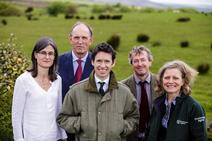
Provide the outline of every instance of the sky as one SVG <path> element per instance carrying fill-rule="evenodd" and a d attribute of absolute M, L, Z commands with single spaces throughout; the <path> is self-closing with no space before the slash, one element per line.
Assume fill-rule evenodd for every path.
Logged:
<path fill-rule="evenodd" d="M 82 1 L 96 2 L 105 3 L 112 3 L 114 4 L 119 3 L 128 5 L 141 6 L 145 7 L 162 8 L 193 8 L 199 11 L 210 12 L 212 12 L 212 0 L 81 0 Z"/>
<path fill-rule="evenodd" d="M 154 2 L 168 4 L 178 4 L 182 5 L 180 4 L 184 5 L 197 6 L 201 6 L 201 7 L 205 6 L 207 7 L 211 6 L 212 9 L 212 0 L 150 0 L 148 1 Z"/>

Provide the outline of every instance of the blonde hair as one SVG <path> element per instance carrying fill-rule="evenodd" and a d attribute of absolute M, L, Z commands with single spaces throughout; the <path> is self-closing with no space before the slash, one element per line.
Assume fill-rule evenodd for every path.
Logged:
<path fill-rule="evenodd" d="M 182 78 L 184 81 L 184 83 L 181 89 L 185 95 L 190 95 L 191 93 L 191 88 L 193 83 L 195 79 L 198 74 L 198 72 L 194 69 L 184 62 L 180 60 L 173 60 L 175 61 L 171 61 L 164 64 L 159 70 L 157 78 L 157 82 L 156 91 L 161 95 L 165 93 L 165 91 L 163 87 L 163 82 L 162 82 L 164 74 L 167 69 L 177 69 L 181 72 L 182 76 Z"/>

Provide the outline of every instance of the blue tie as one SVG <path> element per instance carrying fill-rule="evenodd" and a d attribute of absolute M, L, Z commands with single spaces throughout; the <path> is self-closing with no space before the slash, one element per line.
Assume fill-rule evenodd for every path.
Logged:
<path fill-rule="evenodd" d="M 106 82 L 97 82 L 100 84 L 99 93 L 103 96 L 105 93 L 103 87 L 105 83 Z"/>

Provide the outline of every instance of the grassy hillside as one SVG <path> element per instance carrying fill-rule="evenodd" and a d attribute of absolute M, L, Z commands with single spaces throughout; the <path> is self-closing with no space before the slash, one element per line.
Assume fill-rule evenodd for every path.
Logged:
<path fill-rule="evenodd" d="M 88 17 L 92 15 L 88 7 L 82 7 L 79 16 L 84 19 L 79 20 L 85 22 L 92 26 L 94 31 L 94 41 L 93 46 L 100 42 L 105 41 L 114 33 L 118 33 L 121 37 L 121 44 L 118 51 L 117 64 L 114 70 L 119 80 L 124 78 L 131 74 L 131 67 L 128 63 L 127 56 L 133 46 L 141 44 L 136 41 L 136 38 L 139 33 L 144 33 L 150 36 L 150 41 L 143 44 L 151 50 L 154 56 L 154 62 L 152 68 L 152 72 L 157 73 L 157 72 L 161 65 L 167 61 L 175 59 L 179 59 L 183 60 L 195 68 L 201 63 L 208 63 L 212 67 L 212 19 L 212 14 L 190 13 L 175 13 L 171 11 L 163 12 L 150 12 L 150 13 L 138 11 L 131 12 L 123 14 L 123 20 L 98 20 L 97 15 L 93 15 L 97 18 L 94 20 L 89 20 Z M 78 20 L 74 19 L 68 20 L 64 19 L 64 15 L 60 15 L 56 17 L 50 17 L 44 14 L 43 16 L 37 16 L 39 20 L 28 21 L 25 16 L 17 17 L 0 17 L 0 22 L 4 19 L 9 23 L 5 26 L 0 23 L 0 41 L 4 41 L 8 38 L 10 33 L 14 33 L 16 36 L 18 41 L 21 46 L 20 50 L 27 56 L 30 57 L 30 54 L 36 40 L 42 36 L 50 36 L 56 41 L 60 53 L 71 50 L 68 40 L 68 36 L 71 26 Z M 207 75 L 199 75 L 194 85 L 193 92 L 193 96 L 202 104 L 206 111 L 208 120 L 212 120 L 212 80 L 211 82 L 212 74 L 212 68 Z M 175 22 L 179 17 L 189 17 L 191 21 L 184 23 Z M 180 42 L 185 40 L 189 41 L 190 46 L 186 48 L 180 48 Z M 156 41 L 161 42 L 161 46 L 156 47 L 152 47 L 152 43 Z"/>

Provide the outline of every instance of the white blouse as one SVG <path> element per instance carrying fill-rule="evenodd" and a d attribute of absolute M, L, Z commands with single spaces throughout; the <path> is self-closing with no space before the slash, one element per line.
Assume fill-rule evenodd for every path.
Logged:
<path fill-rule="evenodd" d="M 62 101 L 61 78 L 58 74 L 57 80 L 53 81 L 48 91 L 43 90 L 32 76 L 30 72 L 25 72 L 18 77 L 15 84 L 13 97 L 12 110 L 12 122 L 14 138 L 15 141 L 54 141 L 67 138 L 65 131 L 56 124 L 56 118 L 60 111 L 62 107 Z"/>

